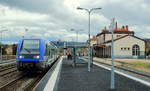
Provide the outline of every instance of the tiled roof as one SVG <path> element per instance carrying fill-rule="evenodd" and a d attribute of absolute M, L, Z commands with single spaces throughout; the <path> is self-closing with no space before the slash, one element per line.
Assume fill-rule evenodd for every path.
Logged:
<path fill-rule="evenodd" d="M 128 32 L 128 26 L 123 26 L 120 28 L 116 28 L 115 31 L 121 31 Z"/>
<path fill-rule="evenodd" d="M 116 30 L 115 28 L 114 33 L 121 34 L 134 34 L 134 31 L 129 31 L 128 26 L 127 24 L 126 26 L 122 26 L 121 28 L 116 27 Z M 105 28 L 101 30 L 102 31 L 95 36 L 99 36 L 103 34 L 111 34 L 111 33 L 107 28 L 106 30 L 106 26 Z"/>
<path fill-rule="evenodd" d="M 135 38 L 139 39 L 143 41 L 145 41 L 145 40 L 133 35 L 127 35 L 114 39 L 114 41 L 119 40 L 128 36 L 131 36 Z M 113 40 L 109 40 L 104 43 L 108 43 L 112 41 Z"/>

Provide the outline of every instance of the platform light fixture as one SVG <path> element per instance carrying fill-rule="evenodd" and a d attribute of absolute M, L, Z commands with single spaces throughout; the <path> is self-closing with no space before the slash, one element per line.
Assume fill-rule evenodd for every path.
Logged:
<path fill-rule="evenodd" d="M 88 12 L 89 17 L 88 15 L 89 20 L 88 18 L 89 22 L 88 23 L 88 30 L 89 28 L 88 33 L 88 42 L 89 56 L 88 67 L 88 71 L 92 70 L 91 69 L 90 66 L 91 68 L 91 53 L 90 40 L 90 18 L 91 12 L 95 10 L 99 10 L 103 8 L 93 8 L 89 9 L 78 7 L 77 6 L 77 10 L 86 10 L 84 11 Z"/>

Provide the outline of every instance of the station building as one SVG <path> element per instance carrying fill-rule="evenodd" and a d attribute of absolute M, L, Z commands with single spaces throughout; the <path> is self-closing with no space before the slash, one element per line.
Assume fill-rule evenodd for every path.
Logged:
<path fill-rule="evenodd" d="M 96 44 L 97 44 L 97 38 L 98 37 L 94 36 L 90 39 L 90 46 L 92 46 Z"/>
<path fill-rule="evenodd" d="M 128 26 L 123 26 L 120 28 L 117 27 L 117 21 L 116 23 L 116 27 L 114 31 L 114 56 L 118 58 L 141 58 L 145 57 L 145 43 L 144 39 L 142 39 L 134 35 L 134 31 L 130 31 L 128 28 Z M 93 44 L 94 54 L 95 56 L 100 57 L 111 57 L 111 43 L 112 35 L 110 31 L 105 27 L 101 32 L 96 35 L 96 42 L 97 43 Z"/>

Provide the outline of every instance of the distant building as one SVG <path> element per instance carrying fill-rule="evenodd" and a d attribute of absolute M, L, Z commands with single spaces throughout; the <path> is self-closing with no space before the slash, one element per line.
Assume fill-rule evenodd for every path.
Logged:
<path fill-rule="evenodd" d="M 12 46 L 8 46 L 5 50 L 7 55 L 12 55 L 13 53 L 13 47 Z"/>
<path fill-rule="evenodd" d="M 129 31 L 128 26 L 123 26 L 120 28 L 117 27 L 117 22 L 116 25 L 116 29 L 114 31 L 114 53 L 115 57 L 122 58 L 133 58 L 144 57 L 145 55 L 145 41 L 142 39 L 134 35 L 134 31 Z M 110 31 L 106 29 L 106 27 L 101 31 L 102 32 L 96 35 L 97 39 L 97 43 L 94 46 L 95 55 L 99 57 L 111 57 L 111 42 L 112 36 Z"/>

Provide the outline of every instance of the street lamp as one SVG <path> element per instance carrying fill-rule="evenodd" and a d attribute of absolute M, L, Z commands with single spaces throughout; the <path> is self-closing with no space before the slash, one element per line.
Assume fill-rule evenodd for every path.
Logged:
<path fill-rule="evenodd" d="M 109 27 L 110 32 L 112 33 L 112 37 L 111 48 L 111 52 L 112 56 L 111 54 L 112 61 L 111 74 L 111 83 L 110 86 L 111 84 L 110 88 L 112 89 L 115 89 L 115 80 L 114 67 L 114 57 L 115 59 L 114 52 L 114 37 L 115 23 L 115 19 L 113 18 Z"/>
<path fill-rule="evenodd" d="M 91 12 L 95 10 L 99 10 L 103 8 L 93 8 L 89 9 L 78 7 L 76 8 L 79 10 L 84 10 L 88 12 L 89 18 L 89 22 L 88 29 L 89 27 L 88 34 L 88 41 L 89 39 L 88 43 L 89 55 L 88 67 L 88 71 L 90 71 L 91 59 L 91 54 L 90 41 L 90 18 Z"/>
<path fill-rule="evenodd" d="M 1 32 L 0 30 L 1 36 L 1 62 L 2 60 L 2 33 L 9 30 L 2 30 Z"/>

